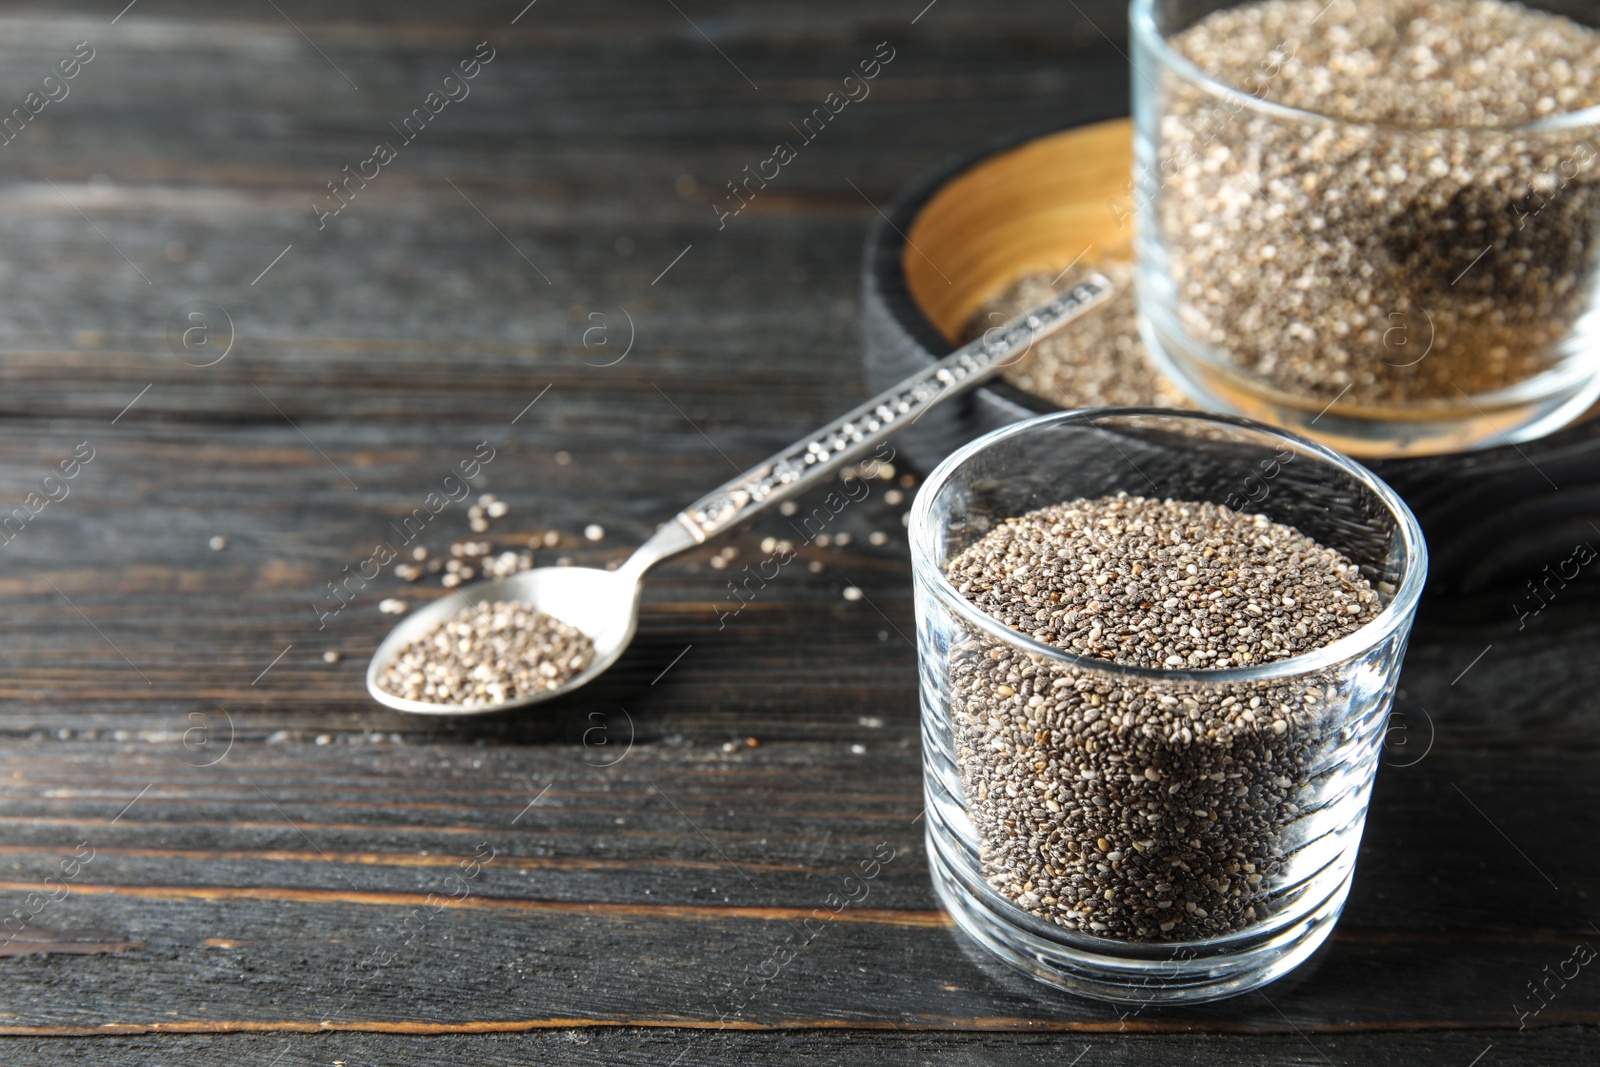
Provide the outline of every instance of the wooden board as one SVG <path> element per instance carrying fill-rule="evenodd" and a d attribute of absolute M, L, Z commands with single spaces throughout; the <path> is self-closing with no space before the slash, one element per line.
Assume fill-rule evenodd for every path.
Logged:
<path fill-rule="evenodd" d="M 733 1063 L 1282 1063 L 1553 1064 L 1594 1058 L 1600 984 L 1586 969 L 1534 1016 L 1526 985 L 1599 936 L 1594 916 L 1600 617 L 1592 593 L 1573 584 L 1521 631 L 1505 597 L 1423 618 L 1403 678 L 1407 730 L 1381 770 L 1353 895 L 1337 935 L 1305 968 L 1262 993 L 1201 1010 L 1124 1012 L 1058 995 L 973 957 L 935 906 L 923 855 L 913 627 L 904 531 L 885 482 L 837 520 L 850 544 L 813 547 L 735 617 L 726 583 L 768 537 L 797 537 L 779 515 L 733 537 L 733 569 L 713 568 L 714 545 L 653 576 L 636 645 L 601 683 L 536 715 L 434 723 L 387 712 L 364 696 L 362 662 L 389 625 L 377 601 L 440 595 L 386 575 L 321 628 L 313 603 L 481 440 L 497 448 L 483 484 L 512 507 L 488 536 L 509 548 L 554 528 L 563 540 L 539 558 L 616 559 L 689 499 L 862 396 L 855 356 L 859 241 L 893 188 L 999 128 L 1041 126 L 1083 106 L 1118 106 L 1126 88 L 1116 5 L 978 4 L 731 7 L 618 3 L 489 4 L 203 5 L 142 0 L 111 25 L 117 6 L 0 7 L 0 94 L 20 101 L 46 58 L 89 38 L 98 52 L 71 92 L 0 153 L 0 501 L 17 504 L 81 441 L 95 457 L 4 549 L 5 639 L 0 649 L 0 911 L 18 909 L 81 848 L 94 852 L 27 928 L 48 953 L 0 957 L 0 1064 Z M 499 50 L 472 89 L 322 232 L 311 199 L 485 38 Z M 885 38 L 899 51 L 864 103 L 850 105 L 740 216 L 718 231 L 713 197 Z M 234 319 L 235 347 L 211 368 L 180 362 L 166 336 L 170 311 L 192 299 L 215 300 Z M 883 841 L 898 850 L 869 895 L 763 982 L 845 870 Z M 584 337 L 601 313 L 612 345 L 627 336 L 625 308 L 638 333 L 626 359 Z M 481 844 L 496 851 L 449 908 L 428 897 L 452 893 Z M 439 516 L 434 549 L 468 533 L 458 506 Z"/>

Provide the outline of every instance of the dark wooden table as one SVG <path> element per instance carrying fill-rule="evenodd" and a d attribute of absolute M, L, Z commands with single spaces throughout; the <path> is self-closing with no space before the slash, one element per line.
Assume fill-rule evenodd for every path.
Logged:
<path fill-rule="evenodd" d="M 0 899 L 19 933 L 0 960 L 0 1063 L 250 1064 L 817 1063 L 1569 1064 L 1596 1060 L 1600 964 L 1551 979 L 1597 931 L 1599 612 L 1577 583 L 1519 631 L 1510 593 L 1424 608 L 1347 912 L 1330 944 L 1265 993 L 1188 1011 L 1119 1010 L 1054 994 L 972 956 L 934 902 L 924 859 L 909 563 L 890 482 L 839 518 L 849 543 L 811 547 L 735 617 L 728 582 L 769 537 L 796 537 L 779 515 L 728 541 L 741 555 L 719 570 L 711 547 L 664 566 L 650 581 L 638 640 L 603 682 L 540 713 L 438 723 L 381 710 L 364 693 L 364 660 L 392 621 L 377 603 L 440 596 L 436 575 L 414 587 L 384 572 L 335 615 L 328 584 L 349 574 L 483 441 L 495 451 L 480 480 L 511 507 L 485 537 L 509 549 L 556 530 L 538 560 L 614 561 L 697 494 L 860 398 L 856 330 L 859 244 L 878 203 L 919 170 L 992 137 L 1126 99 L 1123 14 L 1113 2 L 732 4 L 699 0 L 311 4 L 76 0 L 3 6 L 0 104 L 32 110 L 49 65 L 86 40 L 93 57 L 0 147 L 0 495 L 26 510 L 1 536 L 6 625 L 0 652 Z M 895 52 L 864 100 L 849 105 L 722 229 L 713 206 L 884 40 Z M 801 922 L 881 845 L 895 850 L 864 900 L 810 938 Z M 464 504 L 434 516 L 422 541 L 438 552 L 470 533 Z M 463 100 L 428 105 L 454 67 L 492 48 Z M 376 167 L 335 217 L 327 183 Z M 424 106 L 410 142 L 390 127 Z"/>

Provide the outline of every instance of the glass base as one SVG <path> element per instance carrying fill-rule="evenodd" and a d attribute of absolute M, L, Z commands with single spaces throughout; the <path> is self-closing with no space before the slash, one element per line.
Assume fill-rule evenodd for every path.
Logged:
<path fill-rule="evenodd" d="M 1059 939 L 1032 932 L 1016 920 L 1024 915 L 986 887 L 956 876 L 960 866 L 946 861 L 931 818 L 927 836 L 929 863 L 937 895 L 962 931 L 993 956 L 1039 981 L 1087 998 L 1121 1004 L 1192 1004 L 1220 1000 L 1252 991 L 1288 973 L 1311 955 L 1332 932 L 1351 884 L 1349 871 L 1322 903 L 1291 924 L 1198 943 L 1155 944 L 1129 943 L 1086 937 L 1062 930 Z"/>
<path fill-rule="evenodd" d="M 1272 393 L 1260 383 L 1222 367 L 1217 360 L 1186 351 L 1191 342 L 1142 314 L 1139 328 L 1147 349 L 1159 369 L 1201 409 L 1242 416 L 1305 435 L 1349 455 L 1367 458 L 1419 456 L 1461 452 L 1537 439 L 1575 422 L 1600 399 L 1600 374 L 1562 381 L 1559 388 L 1531 396 L 1465 398 L 1465 406 L 1401 413 L 1391 409 L 1360 410 L 1348 405 L 1319 407 L 1307 399 Z"/>

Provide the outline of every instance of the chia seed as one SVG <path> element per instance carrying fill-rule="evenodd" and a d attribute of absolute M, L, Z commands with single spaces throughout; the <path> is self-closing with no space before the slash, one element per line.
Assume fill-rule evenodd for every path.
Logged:
<path fill-rule="evenodd" d="M 1600 216 L 1594 123 L 1528 127 L 1600 103 L 1600 33 L 1570 19 L 1500 0 L 1326 0 L 1263 0 L 1217 11 L 1170 38 L 1171 47 L 1213 78 L 1238 90 L 1229 98 L 1167 76 L 1160 121 L 1160 172 L 1140 179 L 1153 197 L 1183 331 L 1271 389 L 1308 400 L 1381 407 L 1449 404 L 1511 386 L 1559 366 L 1580 318 L 1594 303 Z M 1246 95 L 1314 113 L 1305 118 L 1262 112 L 1243 99 Z"/>
<path fill-rule="evenodd" d="M 1313 796 L 1341 732 L 1336 688 L 1320 671 L 1290 679 L 1204 684 L 1109 674 L 1031 654 L 979 634 L 952 661 L 950 708 L 967 805 L 978 833 L 983 877 L 1000 894 L 1042 919 L 1095 936 L 1140 941 L 1189 941 L 1235 931 L 1265 917 L 1294 839 L 1293 825 Z M 1057 504 L 1004 521 L 949 562 L 946 576 L 971 603 L 1004 625 L 1083 658 L 1146 668 L 1198 670 L 1251 666 L 1309 653 L 1358 630 L 1382 610 L 1378 595 L 1349 559 L 1284 525 L 1213 504 L 1119 496 Z"/>
<path fill-rule="evenodd" d="M 1193 406 L 1151 361 L 1138 332 L 1133 264 L 1125 260 L 1108 259 L 1093 265 L 1115 286 L 1112 295 L 1064 330 L 1039 341 L 1023 356 L 1001 370 L 1001 377 L 1017 387 L 1065 408 L 1116 406 L 1188 408 Z M 979 308 L 969 328 L 969 337 L 976 337 L 991 327 L 1048 302 L 1057 294 L 1077 284 L 1090 270 L 1086 266 L 1054 279 L 1050 274 L 1027 275 Z"/>
<path fill-rule="evenodd" d="M 583 632 L 523 602 L 482 601 L 458 611 L 403 648 L 382 674 L 381 688 L 400 697 L 421 702 L 478 707 L 502 703 L 558 688 L 582 672 L 594 660 L 594 644 Z"/>

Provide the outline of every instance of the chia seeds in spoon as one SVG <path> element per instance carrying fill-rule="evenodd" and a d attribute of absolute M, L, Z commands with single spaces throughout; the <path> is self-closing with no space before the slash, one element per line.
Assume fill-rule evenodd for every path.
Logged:
<path fill-rule="evenodd" d="M 522 602 L 483 601 L 458 611 L 403 648 L 382 674 L 381 688 L 400 697 L 421 702 L 476 707 L 498 704 L 558 688 L 583 671 L 594 659 L 594 644 L 583 632 Z"/>

